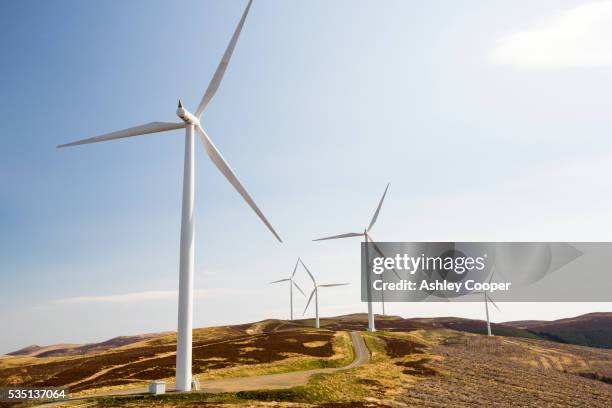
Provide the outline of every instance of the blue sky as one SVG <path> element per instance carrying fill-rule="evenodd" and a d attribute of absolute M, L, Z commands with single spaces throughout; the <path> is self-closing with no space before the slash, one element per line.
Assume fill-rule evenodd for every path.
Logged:
<path fill-rule="evenodd" d="M 196 153 L 196 326 L 286 317 L 286 290 L 265 283 L 288 274 L 299 254 L 323 281 L 349 281 L 351 286 L 332 289 L 321 298 L 321 313 L 327 315 L 366 310 L 359 302 L 359 240 L 312 243 L 314 237 L 362 229 L 367 224 L 387 181 L 392 184 L 374 233 L 376 240 L 493 240 L 610 241 L 612 186 L 611 94 L 612 76 L 612 11 L 611 2 L 541 1 L 535 3 L 495 2 L 316 1 L 298 2 L 255 0 L 221 88 L 203 116 L 203 125 L 286 243 L 280 245 L 211 164 L 199 144 Z M 118 335 L 175 329 L 183 142 L 181 131 L 63 150 L 55 145 L 151 121 L 174 121 L 178 97 L 194 111 L 244 7 L 245 1 L 165 1 L 85 2 L 61 1 L 0 2 L 1 101 L 0 204 L 0 327 L 11 327 L 0 339 L 0 354 L 28 344 L 95 341 Z M 508 304 L 492 319 L 553 318 L 610 309 L 610 304 Z M 454 315 L 482 318 L 480 304 L 444 305 L 389 305 L 389 311 L 405 316 Z"/>

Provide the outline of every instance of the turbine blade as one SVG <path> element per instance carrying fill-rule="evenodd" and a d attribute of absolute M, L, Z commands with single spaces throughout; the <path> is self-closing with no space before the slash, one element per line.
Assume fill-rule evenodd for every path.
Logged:
<path fill-rule="evenodd" d="M 186 123 L 182 122 L 178 123 L 162 122 L 151 122 L 146 124 L 114 132 L 101 135 L 68 143 L 57 146 L 57 148 L 61 148 L 93 143 L 117 139 L 148 134 L 184 128 Z"/>
<path fill-rule="evenodd" d="M 328 284 L 318 285 L 318 287 L 329 287 L 342 286 L 350 284 L 348 283 L 338 283 L 334 284 Z"/>
<path fill-rule="evenodd" d="M 298 261 L 297 259 L 292 275 L 291 276 L 292 279 L 295 276 L 299 262 L 300 261 L 298 257 Z"/>
<path fill-rule="evenodd" d="M 305 293 L 303 291 L 297 284 L 298 283 L 292 282 L 293 284 L 299 291 L 304 297 L 306 297 Z"/>
<path fill-rule="evenodd" d="M 303 314 L 306 312 L 311 302 L 316 290 L 316 287 L 311 293 L 305 308 Z"/>
<path fill-rule="evenodd" d="M 279 242 L 283 242 L 267 219 L 257 206 L 251 197 L 238 179 L 233 171 L 212 142 L 201 126 L 197 125 L 197 129 L 201 140 L 208 155 L 215 165 L 253 210 L 273 234 Z"/>
<path fill-rule="evenodd" d="M 494 307 L 500 312 L 501 312 L 500 308 L 496 305 L 492 298 L 488 295 L 488 293 L 486 294 L 485 295 L 490 303 L 493 304 Z"/>
<path fill-rule="evenodd" d="M 195 113 L 195 116 L 199 118 L 214 95 L 219 87 L 232 55 L 240 34 L 246 18 L 252 3 L 252 0 L 249 1 L 237 26 L 221 60 L 215 72 Z"/>
<path fill-rule="evenodd" d="M 369 237 L 370 242 L 374 248 L 374 249 L 378 254 L 384 258 L 386 258 L 386 256 L 379 247 L 374 241 L 370 234 L 367 234 L 368 239 Z M 392 270 L 392 271 L 399 280 L 401 281 L 402 279 L 394 267 Z"/>
<path fill-rule="evenodd" d="M 318 241 L 343 238 L 353 237 L 362 236 L 365 234 L 361 233 L 345 233 L 347 234 L 343 234 L 332 236 L 316 239 L 312 240 L 314 241 Z"/>
<path fill-rule="evenodd" d="M 289 278 L 285 278 L 287 279 L 282 279 L 271 282 L 268 283 L 271 284 L 287 281 L 292 280 Z"/>
<path fill-rule="evenodd" d="M 390 183 L 388 183 L 383 194 L 376 210 L 370 223 L 370 224 L 367 229 L 368 233 L 371 230 L 375 223 L 377 219 L 382 205 L 388 190 Z"/>
<path fill-rule="evenodd" d="M 493 278 L 495 272 L 494 268 L 493 270 L 488 281 L 489 285 L 490 284 Z"/>
<path fill-rule="evenodd" d="M 313 282 L 313 283 L 316 287 L 316 281 L 313 275 L 308 268 L 303 262 L 300 258 L 299 261 L 305 269 L 308 274 Z"/>

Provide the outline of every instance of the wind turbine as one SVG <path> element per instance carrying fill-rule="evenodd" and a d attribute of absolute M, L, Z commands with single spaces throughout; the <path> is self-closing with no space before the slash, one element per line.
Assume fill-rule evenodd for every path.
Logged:
<path fill-rule="evenodd" d="M 354 237 L 363 237 L 366 244 L 365 248 L 366 250 L 366 259 L 369 263 L 368 242 L 372 243 L 376 251 L 382 256 L 384 256 L 374 241 L 369 233 L 377 220 L 380 210 L 388 190 L 390 183 L 388 183 L 368 227 L 364 228 L 364 232 L 354 232 L 321 238 L 312 241 L 318 241 L 336 239 Z M 371 283 L 368 282 L 367 298 L 368 302 L 368 331 L 373 332 L 375 331 L 375 325 L 372 305 L 371 296 Z M 392 270 L 400 280 L 401 279 L 395 270 Z M 383 310 L 384 308 L 384 302 L 383 304 Z"/>
<path fill-rule="evenodd" d="M 491 327 L 489 315 L 488 302 L 492 302 L 491 303 L 497 310 L 501 312 L 499 308 L 495 303 L 491 297 L 487 289 L 487 291 L 474 292 L 478 294 L 483 294 L 486 314 L 487 326 L 487 330 L 488 336 L 493 336 L 491 329 Z M 493 276 L 494 272 L 493 272 L 490 277 L 488 281 L 489 285 L 491 283 Z"/>
<path fill-rule="evenodd" d="M 238 192 L 278 240 L 282 242 L 280 237 L 260 210 L 202 127 L 200 121 L 200 117 L 219 87 L 252 3 L 252 0 L 249 1 L 219 64 L 194 114 L 187 111 L 180 100 L 176 113 L 182 121 L 176 122 L 152 122 L 142 125 L 58 146 L 60 148 L 149 134 L 185 128 L 185 146 L 180 249 L 178 322 L 176 369 L 176 389 L 182 391 L 190 391 L 192 386 L 192 323 L 193 301 L 194 239 L 194 133 L 198 133 L 206 151 L 213 163 Z"/>
<path fill-rule="evenodd" d="M 348 285 L 348 283 L 323 284 L 317 284 L 317 283 L 313 275 L 300 258 L 299 261 L 305 269 L 308 274 L 313 282 L 313 289 L 311 293 L 305 308 L 303 314 L 306 312 L 314 295 L 315 301 L 315 327 L 320 328 L 319 316 L 318 299 L 318 288 L 325 287 L 330 287 Z"/>
<path fill-rule="evenodd" d="M 290 320 L 293 320 L 293 287 L 295 286 L 304 297 L 306 296 L 302 289 L 297 285 L 293 279 L 296 273 L 298 265 L 300 261 L 300 258 L 297 259 L 292 275 L 288 278 L 277 280 L 269 283 L 271 284 L 288 281 L 289 282 L 289 286 L 290 292 L 289 290 L 290 298 Z"/>

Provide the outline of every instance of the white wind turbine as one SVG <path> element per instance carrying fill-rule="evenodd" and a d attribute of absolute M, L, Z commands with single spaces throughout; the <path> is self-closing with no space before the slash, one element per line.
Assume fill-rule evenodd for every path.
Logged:
<path fill-rule="evenodd" d="M 136 136 L 185 128 L 185 147 L 180 249 L 178 320 L 176 370 L 176 389 L 182 391 L 190 391 L 192 384 L 192 328 L 194 249 L 194 133 L 197 132 L 210 159 L 280 242 L 283 242 L 260 210 L 215 146 L 200 124 L 200 117 L 219 87 L 252 3 L 250 0 L 247 5 L 221 60 L 194 114 L 187 111 L 180 100 L 176 113 L 182 121 L 176 122 L 152 122 L 142 125 L 58 146 L 63 147 L 73 146 Z"/>
<path fill-rule="evenodd" d="M 306 296 L 302 289 L 297 284 L 293 279 L 296 273 L 298 265 L 300 261 L 300 258 L 297 259 L 293 272 L 289 278 L 281 279 L 269 283 L 271 284 L 288 281 L 289 282 L 290 306 L 290 320 L 293 320 L 293 287 L 295 286 L 304 297 Z"/>
<path fill-rule="evenodd" d="M 376 244 L 375 244 L 370 232 L 374 225 L 378 217 L 382 205 L 388 190 L 390 183 L 388 183 L 368 227 L 362 232 L 358 233 L 355 232 L 326 237 L 313 240 L 314 241 L 318 241 L 336 239 L 354 237 L 363 237 L 366 244 L 366 259 L 369 263 L 368 245 L 367 244 L 369 241 L 373 245 L 375 250 L 382 256 L 384 256 Z M 372 305 L 371 296 L 371 284 L 368 283 L 367 297 L 368 303 L 368 331 L 373 332 L 375 331 L 375 325 Z M 401 279 L 395 270 L 393 271 L 398 278 Z M 384 310 L 384 298 L 383 300 L 383 312 Z"/>
<path fill-rule="evenodd" d="M 318 301 L 318 288 L 324 287 L 328 287 L 341 286 L 348 285 L 348 283 L 324 284 L 317 284 L 317 283 L 313 275 L 300 258 L 299 261 L 305 269 L 312 281 L 314 286 L 307 303 L 303 313 L 304 315 L 307 310 L 314 295 L 315 301 L 315 327 L 320 328 L 319 314 Z"/>
<path fill-rule="evenodd" d="M 474 292 L 477 294 L 483 294 L 484 298 L 485 309 L 486 313 L 487 329 L 488 336 L 493 336 L 491 329 L 491 327 L 489 315 L 488 303 L 490 302 L 497 310 L 501 312 L 499 308 L 495 303 L 490 295 L 487 289 L 487 291 Z M 488 281 L 489 285 L 491 283 L 493 276 L 494 272 L 493 272 L 490 277 Z"/>

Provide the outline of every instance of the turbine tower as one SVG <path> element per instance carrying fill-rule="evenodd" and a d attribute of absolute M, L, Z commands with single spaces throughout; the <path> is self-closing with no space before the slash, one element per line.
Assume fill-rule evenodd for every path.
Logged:
<path fill-rule="evenodd" d="M 302 289 L 297 285 L 293 279 L 296 273 L 298 265 L 300 261 L 300 258 L 297 259 L 293 272 L 289 278 L 281 279 L 269 283 L 271 284 L 288 281 L 289 283 L 290 314 L 290 320 L 293 320 L 293 286 L 305 297 L 306 296 Z"/>
<path fill-rule="evenodd" d="M 200 121 L 201 115 L 215 94 L 221 82 L 253 0 L 249 1 L 219 64 L 194 114 L 190 113 L 179 99 L 176 115 L 182 120 L 178 122 L 152 122 L 142 125 L 58 146 L 60 148 L 149 134 L 185 128 L 185 146 L 180 247 L 178 321 L 176 368 L 176 389 L 180 391 L 190 391 L 192 386 L 192 333 L 194 250 L 194 155 L 194 134 L 197 133 L 209 157 L 214 164 L 248 204 L 278 240 L 283 242 L 270 223 L 260 210 L 202 127 Z"/>
<path fill-rule="evenodd" d="M 487 291 L 474 292 L 477 294 L 483 294 L 485 307 L 487 326 L 487 332 L 488 336 L 493 336 L 490 322 L 489 313 L 488 302 L 492 302 L 491 303 L 497 310 L 501 312 L 499 308 L 495 303 L 490 295 L 487 289 Z M 493 276 L 494 272 L 493 272 L 490 277 L 488 281 L 489 285 L 491 283 Z"/>
<path fill-rule="evenodd" d="M 368 246 L 367 243 L 370 242 L 373 244 L 375 250 L 382 256 L 384 256 L 380 250 L 375 244 L 370 234 L 370 232 L 376 222 L 382 205 L 388 190 L 390 183 L 388 183 L 368 227 L 365 228 L 363 232 L 355 233 L 357 232 L 348 233 L 316 239 L 312 241 L 318 241 L 336 239 L 354 237 L 363 237 L 366 244 L 365 249 L 366 249 L 366 261 L 369 262 Z M 368 331 L 373 332 L 375 331 L 375 325 L 372 305 L 371 282 L 368 281 L 368 288 L 366 292 L 368 305 Z M 396 275 L 400 278 L 396 271 L 393 270 Z M 370 277 L 368 273 L 368 279 Z"/>
<path fill-rule="evenodd" d="M 325 287 L 330 287 L 348 285 L 348 283 L 325 284 L 319 285 L 316 281 L 313 275 L 303 262 L 300 258 L 299 261 L 305 269 L 308 274 L 313 282 L 313 289 L 311 293 L 303 313 L 304 315 L 307 310 L 314 295 L 315 301 L 315 326 L 317 329 L 320 328 L 319 312 L 318 301 L 318 288 Z"/>

